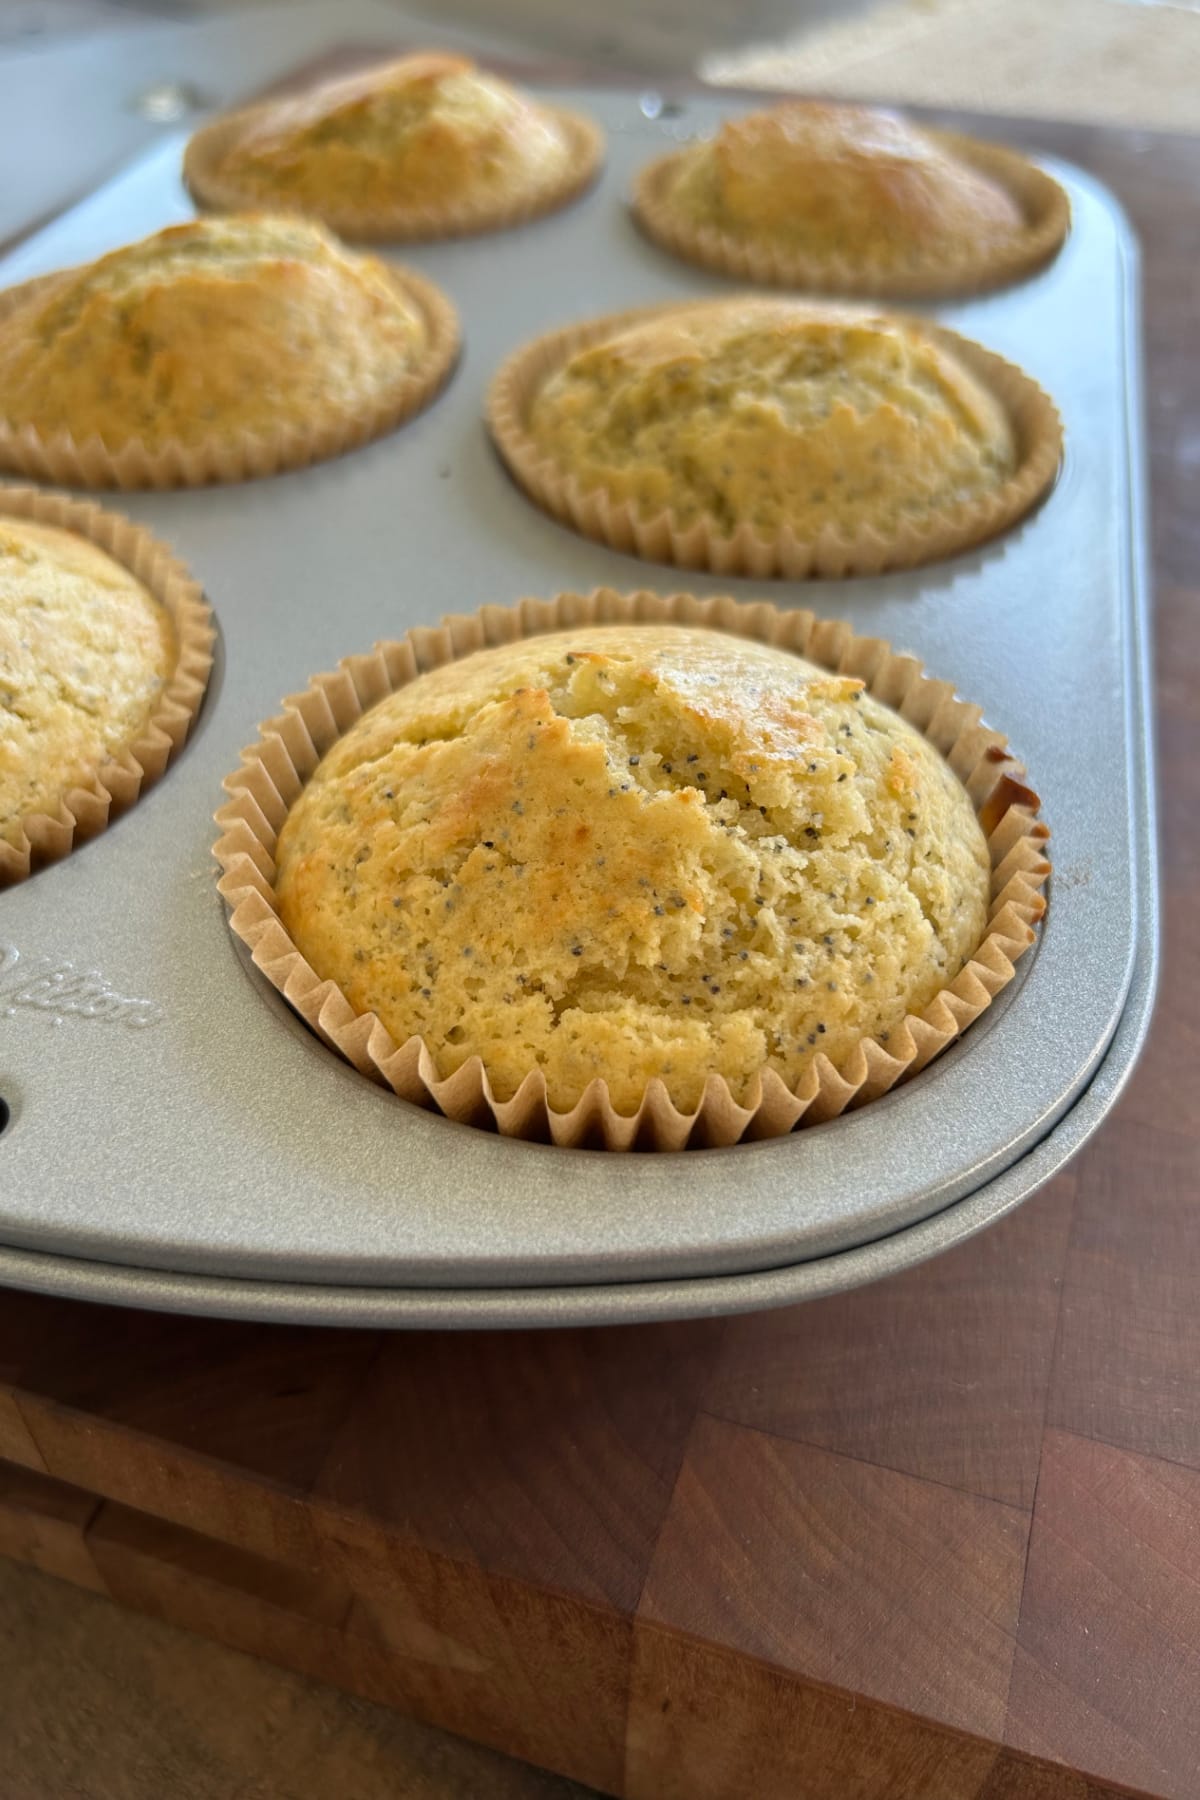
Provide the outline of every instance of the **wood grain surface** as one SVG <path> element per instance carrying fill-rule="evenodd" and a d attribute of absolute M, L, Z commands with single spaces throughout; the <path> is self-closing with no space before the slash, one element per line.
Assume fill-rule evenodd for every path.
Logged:
<path fill-rule="evenodd" d="M 724 1322 L 539 1334 L 362 1334 L 163 1318 L 10 1292 L 0 1306 L 0 1551 L 118 1601 L 631 1800 L 1030 1800 L 1094 1800 L 1131 1791 L 1184 1800 L 1200 1795 L 1200 689 L 1200 142 L 1151 135 L 987 120 L 982 132 L 1063 155 L 1095 171 L 1123 200 L 1143 240 L 1163 817 L 1166 975 L 1148 1049 L 1115 1115 L 1067 1172 L 997 1227 L 926 1266 L 844 1297 Z"/>

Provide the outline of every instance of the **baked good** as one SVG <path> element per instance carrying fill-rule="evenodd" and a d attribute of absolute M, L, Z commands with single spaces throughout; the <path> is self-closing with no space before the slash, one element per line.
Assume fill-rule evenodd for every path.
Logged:
<path fill-rule="evenodd" d="M 796 101 L 725 122 L 714 139 L 700 146 L 678 166 L 672 188 L 675 204 L 697 222 L 802 248 L 819 257 L 839 256 L 851 245 L 866 261 L 901 265 L 968 247 L 983 255 L 992 245 L 1010 242 L 1025 222 L 1016 199 L 1000 184 L 953 155 L 934 137 L 890 111 L 863 106 Z"/>
<path fill-rule="evenodd" d="M 231 929 L 269 982 L 330 1048 L 405 1100 L 508 1135 L 570 1146 L 675 1150 L 779 1135 L 874 1099 L 922 1068 L 987 1008 L 1033 941 L 1048 872 L 1037 802 L 1001 736 L 910 657 L 810 612 L 718 597 L 597 590 L 457 615 L 345 661 L 286 702 L 228 779 L 216 851 Z M 906 995 L 929 1001 L 901 1017 Z"/>
<path fill-rule="evenodd" d="M 535 499 L 592 536 L 668 560 L 761 573 L 833 573 L 926 560 L 987 536 L 1024 510 L 1051 479 L 1060 454 L 1057 420 L 1031 383 L 973 346 L 923 322 L 817 303 L 742 297 L 616 317 L 539 341 L 510 359 L 492 387 L 492 429 L 509 466 Z M 1007 402 L 1013 387 L 1037 414 L 1032 435 Z"/>
<path fill-rule="evenodd" d="M 647 514 L 669 509 L 681 525 L 704 513 L 728 532 L 745 522 L 766 536 L 788 526 L 811 539 L 827 524 L 847 536 L 866 525 L 891 532 L 903 517 L 937 511 L 999 485 L 1015 467 L 1014 433 L 1001 405 L 960 363 L 907 320 L 888 321 L 767 301 L 734 301 L 664 315 L 582 350 L 542 386 L 529 413 L 530 435 L 586 488 L 599 486 Z"/>
<path fill-rule="evenodd" d="M 55 810 L 64 792 L 88 779 L 118 748 L 136 738 L 144 729 L 175 660 L 174 634 L 165 610 L 133 575 L 87 541 L 53 528 L 0 517 L 0 831 L 11 839 L 25 814 Z"/>
<path fill-rule="evenodd" d="M 368 711 L 326 755 L 290 812 L 277 843 L 275 889 L 281 923 L 318 977 L 333 980 L 358 1013 L 374 1012 L 399 1044 L 419 1035 L 444 1079 L 478 1055 L 495 1097 L 508 1101 L 533 1069 L 544 1074 L 549 1107 L 566 1113 L 599 1077 L 619 1114 L 634 1114 L 656 1076 L 679 1111 L 695 1111 L 713 1074 L 744 1104 L 768 1067 L 794 1090 L 820 1052 L 837 1065 L 868 1035 L 886 1044 L 891 1031 L 955 978 L 986 932 L 990 873 L 988 847 L 967 792 L 928 740 L 848 678 L 761 643 L 675 625 L 583 626 L 486 650 L 423 675 Z"/>
<path fill-rule="evenodd" d="M 267 102 L 206 127 L 191 141 L 185 160 L 185 178 L 200 203 L 219 208 L 258 206 L 294 210 L 323 220 L 347 236 L 375 238 L 434 237 L 507 224 L 563 205 L 592 178 L 602 142 L 597 127 L 574 113 L 538 103 L 462 56 L 425 51 L 324 84 L 299 97 Z"/>
<path fill-rule="evenodd" d="M 1038 266 L 1062 243 L 1070 211 L 1059 185 L 1017 154 L 964 137 L 922 128 L 883 108 L 804 100 L 790 101 L 725 122 L 712 139 L 688 146 L 651 165 L 638 180 L 634 211 L 650 235 L 681 255 L 752 279 L 822 287 L 848 293 L 946 293 L 996 285 Z"/>
<path fill-rule="evenodd" d="M 250 215 L 176 225 L 92 263 L 0 295 L 0 465 L 70 476 L 98 468 L 100 479 L 160 482 L 230 478 L 312 460 L 386 429 L 426 399 L 448 370 L 457 342 L 452 310 L 429 285 L 372 257 L 349 253 L 323 229 L 296 218 Z"/>
<path fill-rule="evenodd" d="M 63 855 L 79 837 L 91 836 L 156 778 L 185 738 L 202 696 L 211 663 L 212 621 L 197 587 L 166 550 L 126 520 L 76 501 L 23 488 L 0 491 L 0 885 L 24 878 L 35 864 Z"/>

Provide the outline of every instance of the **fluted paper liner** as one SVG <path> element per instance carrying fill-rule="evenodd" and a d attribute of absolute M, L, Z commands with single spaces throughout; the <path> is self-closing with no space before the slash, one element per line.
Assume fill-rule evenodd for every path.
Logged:
<path fill-rule="evenodd" d="M 96 545 L 135 576 L 165 608 L 174 626 L 177 650 L 175 666 L 138 736 L 101 762 L 88 782 L 65 790 L 55 813 L 33 812 L 18 818 L 15 840 L 0 833 L 0 888 L 21 881 L 37 866 L 63 858 L 76 843 L 97 835 L 159 778 L 185 742 L 204 695 L 211 669 L 214 632 L 211 612 L 198 584 L 165 545 L 123 516 L 90 503 L 29 488 L 0 486 L 0 517 L 28 521 L 72 532 Z"/>
<path fill-rule="evenodd" d="M 38 479 L 92 489 L 163 489 L 233 482 L 271 475 L 328 459 L 384 435 L 429 404 L 448 379 L 459 354 L 460 330 L 457 312 L 441 290 L 411 270 L 392 266 L 389 270 L 401 292 L 418 306 L 427 331 L 425 345 L 385 392 L 359 395 L 349 390 L 337 414 L 283 425 L 267 436 L 246 430 L 219 430 L 195 444 L 168 441 L 152 447 L 134 438 L 111 450 L 98 435 L 78 443 L 68 431 L 42 435 L 31 425 L 17 426 L 0 415 L 0 468 Z M 0 294 L 0 328 L 21 305 L 74 271 L 65 271 L 19 285 Z"/>
<path fill-rule="evenodd" d="M 711 308 L 713 300 L 635 309 L 577 324 L 534 339 L 513 353 L 495 374 L 487 396 L 487 422 L 494 441 L 513 478 L 540 507 L 582 535 L 643 559 L 720 573 L 796 579 L 869 575 L 941 560 L 998 535 L 1026 514 L 1054 482 L 1062 454 L 1062 424 L 1053 402 L 1025 372 L 970 340 L 925 320 L 902 320 L 919 326 L 937 346 L 955 356 L 1003 405 L 1014 427 L 1018 458 L 1016 471 L 990 493 L 884 532 L 868 524 L 846 536 L 829 523 L 811 540 L 787 528 L 766 537 L 745 522 L 728 534 L 707 514 L 682 526 L 669 508 L 653 516 L 640 512 L 634 502 L 613 499 L 601 485 L 589 488 L 536 442 L 526 424 L 534 401 L 543 384 L 576 353 L 626 329 L 658 317 Z"/>
<path fill-rule="evenodd" d="M 927 133 L 954 157 L 1003 187 L 1022 209 L 1027 225 L 1011 242 L 980 251 L 964 246 L 958 253 L 918 256 L 904 265 L 866 259 L 861 247 L 825 257 L 752 239 L 717 225 L 700 224 L 681 215 L 669 194 L 677 169 L 695 148 L 676 151 L 645 166 L 636 177 L 632 205 L 636 221 L 653 241 L 682 259 L 756 285 L 793 288 L 832 295 L 900 299 L 964 297 L 1009 285 L 1034 273 L 1058 253 L 1070 227 L 1070 201 L 1060 185 L 1027 158 L 1010 149 L 951 132 L 931 130 Z"/>
<path fill-rule="evenodd" d="M 1047 828 L 1035 818 L 1039 805 L 999 734 L 981 724 L 981 709 L 956 698 L 950 684 L 926 677 L 914 657 L 894 654 L 883 640 L 856 636 L 845 623 L 732 599 L 600 590 L 448 617 L 439 628 L 419 628 L 319 676 L 269 722 L 224 785 L 230 797 L 215 816 L 222 834 L 215 848 L 232 931 L 250 950 L 254 963 L 315 1032 L 359 1071 L 416 1104 L 437 1108 L 454 1120 L 560 1146 L 674 1150 L 783 1135 L 796 1126 L 824 1121 L 880 1095 L 927 1064 L 989 1006 L 1035 938 L 1034 925 L 1043 913 Z M 428 1047 L 418 1035 L 399 1045 L 374 1013 L 358 1013 L 334 982 L 320 979 L 280 922 L 273 889 L 277 833 L 320 759 L 367 709 L 426 670 L 494 645 L 566 628 L 635 620 L 714 628 L 788 649 L 831 670 L 860 677 L 871 692 L 926 735 L 965 784 L 988 840 L 992 869 L 988 929 L 971 959 L 929 1005 L 890 1030 L 887 1047 L 867 1036 L 837 1065 L 818 1053 L 794 1092 L 769 1068 L 741 1106 L 721 1076 L 709 1075 L 701 1102 L 692 1114 L 676 1110 L 662 1081 L 652 1079 L 634 1116 L 617 1113 L 603 1079 L 593 1080 L 573 1110 L 552 1111 L 541 1071 L 533 1068 L 507 1102 L 496 1099 L 478 1056 L 444 1079 Z"/>
<path fill-rule="evenodd" d="M 222 172 L 221 164 L 238 138 L 280 102 L 266 102 L 217 119 L 190 138 L 184 155 L 183 180 L 196 203 L 207 210 L 227 212 L 263 209 L 297 212 L 320 221 L 342 238 L 359 243 L 425 242 L 508 229 L 567 207 L 593 183 L 603 157 L 604 137 L 599 127 L 584 115 L 550 105 L 540 108 L 559 128 L 568 148 L 568 159 L 562 171 L 545 182 L 513 196 L 447 198 L 436 205 L 411 203 L 392 207 L 321 207 L 298 204 L 253 183 L 242 183 Z"/>

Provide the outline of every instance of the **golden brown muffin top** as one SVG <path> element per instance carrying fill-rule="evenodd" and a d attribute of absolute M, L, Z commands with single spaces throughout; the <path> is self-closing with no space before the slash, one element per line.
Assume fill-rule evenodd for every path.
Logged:
<path fill-rule="evenodd" d="M 740 1101 L 768 1065 L 793 1087 L 819 1050 L 838 1062 L 866 1032 L 882 1037 L 956 975 L 986 931 L 990 858 L 968 795 L 934 747 L 850 678 L 830 674 L 786 652 L 710 630 L 624 625 L 579 627 L 480 652 L 424 675 L 372 708 L 324 758 L 290 813 L 278 841 L 276 895 L 282 923 L 319 976 L 335 981 L 359 1011 L 375 1011 L 398 1042 L 422 1036 L 444 1078 L 479 1054 L 498 1099 L 509 1098 L 532 1069 L 544 1071 L 552 1108 L 568 1110 L 595 1076 L 605 1078 L 618 1111 L 635 1111 L 649 1078 L 661 1076 L 678 1108 L 692 1110 L 710 1073 L 722 1075 Z"/>
<path fill-rule="evenodd" d="M 713 141 L 695 147 L 681 158 L 672 194 L 680 209 L 697 222 L 819 256 L 839 256 L 898 267 L 941 251 L 986 253 L 990 247 L 1010 241 L 1026 227 L 1021 208 L 1007 190 L 944 147 L 935 137 L 889 111 L 861 106 L 792 101 L 724 124 Z"/>
<path fill-rule="evenodd" d="M 311 210 L 430 205 L 491 193 L 508 197 L 555 180 L 570 161 L 570 146 L 554 115 L 501 80 L 478 69 L 468 58 L 428 51 L 325 84 L 305 96 L 270 107 L 239 136 L 220 163 L 220 173 L 252 189 L 265 200 L 291 203 Z"/>
<path fill-rule="evenodd" d="M 807 542 L 829 525 L 848 538 L 866 526 L 885 532 L 987 494 L 1010 475 L 1017 460 L 1013 432 L 1001 403 L 918 322 L 839 307 L 769 299 L 741 299 L 681 307 L 628 326 L 576 353 L 544 383 L 532 402 L 527 423 L 533 441 L 587 491 L 598 487 L 649 517 L 669 509 L 682 526 L 703 513 L 725 534 L 745 523 L 767 536 L 788 528 Z"/>
<path fill-rule="evenodd" d="M 18 820 L 35 811 L 56 815 L 62 798 L 70 788 L 89 784 L 108 757 L 134 742 L 144 729 L 175 664 L 176 641 L 167 611 L 132 574 L 95 546 L 68 531 L 0 517 L 0 834 L 15 842 Z"/>
<path fill-rule="evenodd" d="M 174 441 L 188 446 L 232 434 L 274 435 L 282 428 L 368 408 L 395 385 L 424 349 L 425 329 L 420 312 L 383 261 L 348 251 L 320 227 L 295 218 L 248 215 L 205 219 L 170 228 L 39 284 L 0 323 L 0 407 L 9 426 L 33 426 L 41 436 L 68 432 L 77 444 L 97 436 L 112 450 L 134 439 L 154 448 Z"/>

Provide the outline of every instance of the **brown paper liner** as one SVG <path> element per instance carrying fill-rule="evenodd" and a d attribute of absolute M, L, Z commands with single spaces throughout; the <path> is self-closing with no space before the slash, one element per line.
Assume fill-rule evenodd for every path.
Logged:
<path fill-rule="evenodd" d="M 823 257 L 751 240 L 718 226 L 699 224 L 679 215 L 668 196 L 674 175 L 687 150 L 676 151 L 645 166 L 635 179 L 632 207 L 637 223 L 654 242 L 682 259 L 756 285 L 791 287 L 819 293 L 899 299 L 964 297 L 1002 287 L 1028 277 L 1058 254 L 1070 225 L 1070 202 L 1061 186 L 1020 153 L 955 133 L 930 129 L 929 134 L 955 157 L 1007 190 L 1024 212 L 1027 227 L 1014 241 L 983 252 L 963 250 L 957 257 L 931 256 L 903 267 L 866 261 L 853 253 Z"/>
<path fill-rule="evenodd" d="M 133 574 L 167 610 L 176 632 L 176 665 L 139 736 L 99 764 L 89 782 L 64 791 L 55 814 L 33 812 L 18 819 L 16 839 L 0 834 L 0 888 L 24 880 L 33 868 L 62 858 L 78 843 L 98 834 L 158 779 L 185 742 L 204 695 L 210 673 L 215 632 L 211 612 L 198 583 L 163 544 L 123 516 L 90 503 L 29 488 L 0 486 L 0 516 L 64 529 L 90 541 Z"/>
<path fill-rule="evenodd" d="M 245 430 L 219 433 L 190 446 L 173 440 L 154 448 L 135 438 L 112 450 L 96 435 L 79 444 L 68 431 L 42 436 L 33 425 L 15 426 L 0 415 L 0 468 L 42 480 L 93 489 L 163 489 L 233 482 L 271 475 L 326 460 L 385 434 L 430 404 L 453 370 L 461 342 L 457 312 L 442 291 L 413 271 L 391 267 L 398 288 L 419 307 L 426 327 L 426 343 L 418 359 L 384 393 L 365 397 L 358 404 L 352 394 L 346 411 L 326 420 L 289 423 L 267 438 Z M 57 274 L 30 281 L 0 294 L 0 327 L 25 302 L 63 277 Z"/>
<path fill-rule="evenodd" d="M 340 237 L 358 243 L 394 243 L 430 241 L 508 229 L 566 207 L 592 185 L 602 161 L 605 140 L 599 126 L 584 115 L 553 106 L 541 108 L 560 127 L 570 152 L 567 164 L 557 176 L 540 186 L 508 200 L 493 197 L 445 201 L 437 206 L 411 205 L 386 208 L 317 208 L 286 201 L 266 187 L 241 183 L 221 172 L 221 163 L 241 134 L 279 103 L 269 102 L 216 119 L 193 136 L 185 149 L 183 179 L 195 203 L 210 211 L 258 210 L 266 206 L 317 218 Z"/>
<path fill-rule="evenodd" d="M 894 654 L 883 640 L 856 636 L 846 623 L 731 599 L 602 590 L 458 615 L 343 661 L 336 672 L 319 676 L 269 722 L 224 785 L 231 797 L 215 816 L 222 833 L 213 851 L 223 871 L 218 887 L 231 910 L 229 925 L 265 976 L 321 1038 L 361 1072 L 418 1105 L 436 1108 L 457 1121 L 559 1146 L 675 1150 L 777 1136 L 866 1102 L 922 1068 L 979 1016 L 1014 975 L 1013 964 L 1031 945 L 1046 904 L 1040 890 L 1049 872 L 1038 798 L 1025 785 L 1002 736 L 981 724 L 981 709 L 955 698 L 950 684 L 925 677 L 916 658 Z M 496 1100 L 478 1056 L 444 1079 L 422 1038 L 415 1036 L 399 1046 L 374 1013 L 358 1013 L 334 982 L 318 978 L 280 921 L 273 889 L 277 833 L 320 759 L 364 711 L 426 670 L 486 647 L 565 628 L 636 620 L 710 627 L 788 649 L 834 671 L 856 676 L 936 745 L 965 785 L 987 837 L 993 870 L 986 936 L 957 977 L 922 1010 L 890 1030 L 888 1046 L 865 1036 L 838 1065 L 818 1054 L 794 1093 L 768 1068 L 742 1106 L 722 1077 L 710 1074 L 700 1105 L 691 1114 L 676 1110 L 662 1081 L 652 1079 L 634 1116 L 617 1113 L 602 1078 L 592 1082 L 574 1108 L 562 1114 L 549 1107 L 543 1073 L 532 1069 L 511 1100 Z"/>
<path fill-rule="evenodd" d="M 487 395 L 487 423 L 500 454 L 517 482 L 539 506 L 581 534 L 643 559 L 720 573 L 796 579 L 872 574 L 941 560 L 998 535 L 1029 511 L 1054 482 L 1062 452 L 1062 423 L 1053 402 L 1027 374 L 981 346 L 927 320 L 914 321 L 937 345 L 953 354 L 1004 406 L 1014 427 L 1018 451 L 1018 469 L 991 494 L 904 525 L 889 535 L 864 524 L 852 537 L 826 525 L 814 540 L 802 539 L 789 528 L 766 538 L 744 523 L 728 535 L 707 515 L 680 526 L 669 509 L 651 517 L 639 513 L 632 502 L 612 499 L 603 487 L 589 489 L 540 447 L 526 428 L 530 410 L 541 385 L 579 350 L 653 317 L 712 307 L 712 299 L 680 305 L 641 308 L 589 321 L 534 339 L 511 355 L 495 374 Z"/>

